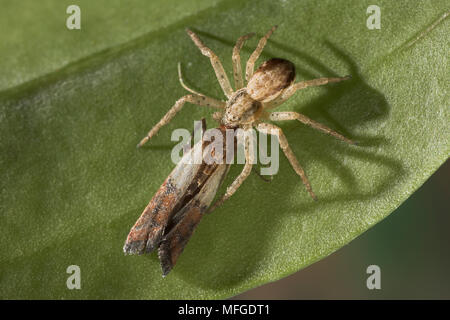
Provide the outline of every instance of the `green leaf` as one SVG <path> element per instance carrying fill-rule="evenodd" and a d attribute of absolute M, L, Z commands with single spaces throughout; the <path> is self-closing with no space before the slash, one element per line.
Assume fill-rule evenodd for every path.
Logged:
<path fill-rule="evenodd" d="M 444 1 L 377 1 L 381 11 L 381 30 L 369 30 L 366 26 L 368 1 L 225 1 L 213 3 L 201 1 L 135 1 L 124 9 L 115 1 L 77 1 L 82 11 L 82 30 L 66 30 L 66 7 L 75 1 L 40 1 L 2 2 L 0 60 L 0 213 L 0 298 L 159 298 L 225 298 L 262 284 L 279 279 L 329 255 L 387 216 L 413 193 L 449 156 L 448 59 L 449 20 L 445 15 L 448 10 Z M 217 98 L 224 99 L 210 64 L 185 34 L 184 28 L 189 26 L 220 56 L 230 76 L 232 47 L 239 36 L 252 31 L 261 36 L 274 24 L 280 26 L 268 43 L 259 62 L 272 57 L 282 57 L 293 62 L 297 69 L 297 80 L 352 74 L 352 81 L 300 91 L 278 110 L 296 110 L 360 142 L 359 146 L 351 146 L 296 122 L 280 123 L 294 152 L 307 173 L 319 201 L 311 200 L 300 180 L 281 152 L 279 172 L 269 184 L 252 174 L 233 197 L 220 208 L 203 219 L 172 272 L 163 280 L 157 256 L 123 256 L 122 247 L 128 232 L 150 199 L 174 166 L 170 159 L 172 130 L 178 127 L 192 130 L 193 121 L 207 115 L 209 127 L 215 126 L 210 116 L 213 111 L 189 105 L 143 149 L 136 150 L 135 145 L 185 91 L 178 84 L 176 65 L 180 60 L 187 83 L 197 90 Z M 77 264 L 81 269 L 81 290 L 68 290 L 66 268 Z M 243 167 L 235 164 L 219 192 L 223 192 Z M 242 56 L 247 59 L 257 43 L 256 36 L 245 45 Z"/>

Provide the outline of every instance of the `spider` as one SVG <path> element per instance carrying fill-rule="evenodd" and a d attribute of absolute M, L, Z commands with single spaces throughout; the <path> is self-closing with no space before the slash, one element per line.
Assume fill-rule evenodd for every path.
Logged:
<path fill-rule="evenodd" d="M 254 66 L 269 38 L 278 26 L 273 26 L 261 39 L 246 64 L 245 75 L 246 87 L 243 79 L 240 55 L 240 51 L 245 41 L 252 37 L 255 33 L 250 33 L 239 38 L 234 47 L 232 56 L 235 90 L 233 90 L 220 60 L 214 52 L 204 44 L 193 31 L 186 29 L 187 33 L 203 55 L 209 58 L 219 83 L 228 101 L 220 101 L 197 92 L 186 86 L 183 81 L 179 63 L 178 70 L 180 84 L 191 93 L 180 98 L 166 114 L 148 133 L 140 142 L 137 147 L 141 147 L 158 132 L 161 127 L 169 123 L 180 110 L 186 102 L 202 106 L 217 108 L 222 111 L 214 113 L 213 117 L 223 128 L 234 129 L 240 128 L 245 131 L 254 128 L 261 132 L 277 136 L 281 148 L 294 170 L 300 177 L 311 197 L 317 200 L 306 174 L 293 153 L 281 128 L 264 120 L 280 121 L 291 120 L 297 120 L 316 129 L 350 144 L 355 144 L 355 142 L 334 131 L 326 126 L 296 112 L 267 112 L 280 105 L 292 96 L 296 91 L 310 87 L 348 80 L 351 76 L 328 78 L 319 78 L 295 83 L 295 68 L 292 62 L 278 58 L 273 58 L 262 63 L 255 73 Z M 232 184 L 227 188 L 226 193 L 207 211 L 211 212 L 234 194 L 251 172 L 253 159 L 250 150 L 248 140 L 245 140 L 244 150 L 246 162 L 242 171 Z"/>

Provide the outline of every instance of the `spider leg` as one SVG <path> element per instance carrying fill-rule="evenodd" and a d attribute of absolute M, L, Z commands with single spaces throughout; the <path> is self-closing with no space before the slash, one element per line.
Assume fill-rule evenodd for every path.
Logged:
<path fill-rule="evenodd" d="M 277 27 L 278 26 L 273 26 L 266 34 L 265 36 L 261 38 L 257 46 L 257 47 L 251 55 L 249 59 L 246 64 L 246 75 L 245 73 L 246 81 L 248 82 L 252 76 L 254 72 L 254 65 L 256 61 L 259 57 L 263 49 L 266 44 L 268 39 L 276 29 Z"/>
<path fill-rule="evenodd" d="M 181 109 L 186 102 L 188 102 L 202 106 L 212 107 L 219 108 L 225 108 L 225 103 L 206 96 L 200 95 L 194 95 L 190 94 L 183 97 L 176 101 L 174 105 L 164 116 L 148 133 L 140 142 L 136 147 L 140 147 L 143 145 L 152 137 L 158 132 L 161 127 L 169 123 L 172 119 Z"/>
<path fill-rule="evenodd" d="M 223 113 L 221 112 L 214 112 L 212 116 L 212 118 L 216 121 L 220 123 L 221 120 L 223 116 Z"/>
<path fill-rule="evenodd" d="M 280 146 L 289 161 L 291 165 L 295 171 L 300 177 L 307 190 L 313 199 L 316 200 L 318 199 L 312 190 L 310 183 L 303 169 L 296 158 L 294 154 L 289 146 L 288 142 L 284 134 L 280 128 L 272 124 L 266 123 L 261 123 L 257 125 L 257 130 L 264 133 L 273 135 L 277 136 L 280 144 Z"/>
<path fill-rule="evenodd" d="M 192 40 L 195 44 L 200 50 L 202 54 L 210 58 L 211 63 L 214 69 L 216 76 L 223 91 L 227 98 L 230 98 L 233 92 L 228 78 L 225 72 L 220 60 L 214 52 L 209 48 L 204 45 L 204 44 L 195 33 L 188 29 L 186 31 Z"/>
<path fill-rule="evenodd" d="M 249 34 L 239 37 L 233 49 L 232 59 L 233 63 L 233 71 L 234 75 L 235 87 L 236 91 L 240 89 L 244 86 L 244 83 L 242 75 L 242 69 L 241 64 L 240 51 L 242 48 L 245 41 L 255 35 L 255 33 L 249 33 Z"/>
<path fill-rule="evenodd" d="M 313 128 L 323 132 L 330 135 L 334 136 L 334 137 L 350 144 L 356 144 L 355 142 L 338 133 L 330 128 L 320 123 L 315 121 L 304 115 L 296 112 L 274 112 L 269 115 L 269 119 L 275 121 L 293 120 L 297 120 Z"/>
<path fill-rule="evenodd" d="M 179 81 L 182 87 L 188 91 L 194 94 L 204 96 L 204 95 L 190 88 L 186 85 L 185 84 L 182 77 L 181 66 L 180 62 L 178 62 L 178 75 Z"/>
<path fill-rule="evenodd" d="M 297 90 L 301 90 L 310 87 L 324 85 L 330 83 L 340 82 L 346 80 L 351 79 L 351 76 L 344 76 L 346 77 L 326 78 L 319 78 L 311 80 L 303 81 L 292 84 L 283 91 L 278 97 L 271 101 L 265 104 L 267 108 L 273 108 L 278 106 L 284 102 L 292 96 Z"/>
<path fill-rule="evenodd" d="M 251 173 L 254 160 L 254 155 L 250 148 L 250 136 L 245 134 L 245 142 L 244 146 L 245 156 L 246 162 L 243 169 L 239 175 L 227 189 L 226 193 L 218 200 L 208 209 L 207 213 L 211 213 L 213 211 L 222 204 L 234 194 L 244 181 Z"/>

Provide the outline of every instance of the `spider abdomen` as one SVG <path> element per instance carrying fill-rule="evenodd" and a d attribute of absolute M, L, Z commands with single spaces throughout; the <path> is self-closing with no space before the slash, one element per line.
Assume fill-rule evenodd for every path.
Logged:
<path fill-rule="evenodd" d="M 273 58 L 264 62 L 256 71 L 250 79 L 247 85 L 247 91 L 252 99 L 262 102 L 268 102 L 274 99 L 287 87 L 295 80 L 295 66 L 290 61 L 278 58 Z"/>

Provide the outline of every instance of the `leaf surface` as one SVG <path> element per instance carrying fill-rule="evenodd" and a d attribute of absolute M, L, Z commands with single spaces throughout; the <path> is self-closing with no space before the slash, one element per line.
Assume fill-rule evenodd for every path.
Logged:
<path fill-rule="evenodd" d="M 381 11 L 381 30 L 369 30 L 366 26 L 368 1 L 261 1 L 208 1 L 190 1 L 159 7 L 165 1 L 141 1 L 122 9 L 115 1 L 79 2 L 82 12 L 82 30 L 70 31 L 65 28 L 67 1 L 5 2 L 1 16 L 19 16 L 12 27 L 2 21 L 0 75 L 0 297 L 5 298 L 95 298 L 189 299 L 226 298 L 262 284 L 282 278 L 325 257 L 346 244 L 387 216 L 412 194 L 449 156 L 448 64 L 449 22 L 445 1 L 378 1 Z M 203 219 L 172 272 L 163 280 L 157 256 L 123 256 L 122 247 L 129 229 L 174 166 L 171 160 L 171 132 L 176 128 L 193 129 L 193 121 L 207 115 L 209 127 L 215 126 L 211 116 L 214 111 L 187 104 L 178 116 L 142 149 L 136 150 L 135 145 L 184 92 L 178 82 L 176 66 L 180 60 L 186 82 L 196 90 L 220 99 L 224 99 L 209 62 L 198 50 L 184 32 L 185 27 L 191 27 L 221 59 L 230 77 L 232 47 L 239 36 L 254 31 L 260 37 L 274 24 L 280 26 L 268 43 L 258 63 L 272 57 L 288 59 L 296 65 L 297 81 L 319 77 L 353 75 L 351 81 L 300 91 L 279 109 L 301 112 L 359 142 L 359 146 L 350 146 L 296 122 L 279 123 L 310 180 L 319 201 L 313 202 L 280 150 L 279 172 L 270 184 L 252 174 L 232 198 L 212 214 Z M 81 290 L 68 290 L 66 268 L 77 264 L 81 269 Z M 239 174 L 243 165 L 234 165 L 219 193 Z M 256 37 L 247 42 L 242 53 L 244 62 L 258 43 Z M 32 27 L 24 22 L 32 20 L 23 11 L 33 12 Z M 16 50 L 11 43 L 24 45 Z"/>

